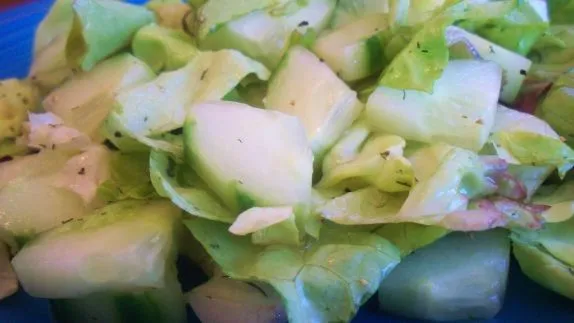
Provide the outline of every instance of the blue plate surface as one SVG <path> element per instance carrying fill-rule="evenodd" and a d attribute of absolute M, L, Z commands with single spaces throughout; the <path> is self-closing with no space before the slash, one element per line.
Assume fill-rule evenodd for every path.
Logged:
<path fill-rule="evenodd" d="M 574 322 L 574 303 L 529 281 L 520 271 L 517 265 L 513 262 L 511 268 L 509 283 L 505 304 L 503 309 L 496 318 L 488 321 L 493 323 L 512 322 Z M 25 77 L 30 64 L 34 30 L 49 8 L 54 0 L 32 0 L 24 4 L 0 12 L 0 79 L 11 77 Z M 49 303 L 45 300 L 33 298 L 21 291 L 0 304 L 0 323 L 45 323 L 54 322 L 51 317 Z M 374 298 L 363 307 L 353 322 L 358 323 L 384 322 L 392 323 L 412 323 L 421 321 L 406 319 L 379 312 Z M 196 270 L 191 270 L 186 272 L 184 279 L 191 284 L 197 283 L 202 274 Z M 197 318 L 190 312 L 190 322 L 196 322 Z M 141 0 L 134 0 L 130 2 L 145 2 Z"/>

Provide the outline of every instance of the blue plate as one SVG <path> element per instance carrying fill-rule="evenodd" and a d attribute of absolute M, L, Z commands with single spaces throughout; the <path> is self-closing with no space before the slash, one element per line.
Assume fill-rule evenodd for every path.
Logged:
<path fill-rule="evenodd" d="M 497 317 L 487 322 L 553 322 L 574 322 L 574 303 L 529 281 L 520 271 L 517 265 L 513 262 L 511 268 L 508 290 L 504 307 Z M 32 0 L 28 3 L 0 12 L 0 79 L 11 77 L 25 77 L 30 64 L 34 30 L 49 8 L 54 0 Z M 48 301 L 31 297 L 22 291 L 0 303 L 0 323 L 44 323 L 53 322 Z M 397 323 L 407 323 L 422 322 L 415 320 L 410 320 L 379 312 L 377 308 L 376 300 L 373 299 L 363 307 L 353 322 L 358 323 L 382 322 Z M 183 279 L 185 285 L 194 285 L 199 283 L 198 278 L 204 276 L 196 269 L 190 269 Z M 190 313 L 190 322 L 197 322 L 196 316 Z M 132 0 L 131 2 L 145 2 L 140 0 Z"/>

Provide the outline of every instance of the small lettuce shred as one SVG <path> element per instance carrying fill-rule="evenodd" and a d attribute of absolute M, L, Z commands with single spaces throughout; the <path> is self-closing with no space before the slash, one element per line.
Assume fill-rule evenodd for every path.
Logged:
<path fill-rule="evenodd" d="M 145 200 L 157 196 L 150 179 L 149 164 L 149 153 L 128 153 L 118 151 L 111 153 L 109 166 L 110 174 L 108 179 L 98 187 L 97 195 L 100 200 L 107 203 L 129 199 L 141 199 Z"/>
<path fill-rule="evenodd" d="M 196 238 L 220 266 L 224 273 L 234 279 L 256 280 L 270 284 L 283 298 L 290 321 L 297 322 L 315 321 L 319 322 L 348 321 L 355 315 L 359 307 L 375 293 L 380 283 L 400 261 L 399 251 L 391 243 L 374 233 L 362 232 L 352 232 L 347 229 L 333 226 L 323 227 L 320 239 L 303 249 L 277 245 L 267 247 L 254 245 L 248 238 L 230 235 L 225 224 L 198 218 L 184 220 L 186 225 Z"/>

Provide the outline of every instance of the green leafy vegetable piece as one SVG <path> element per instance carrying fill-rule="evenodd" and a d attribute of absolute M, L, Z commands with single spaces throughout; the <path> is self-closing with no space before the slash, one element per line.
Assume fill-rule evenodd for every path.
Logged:
<path fill-rule="evenodd" d="M 231 213 L 228 209 L 224 207 L 214 194 L 192 169 L 184 164 L 178 163 L 167 154 L 156 150 L 152 150 L 149 159 L 150 174 L 153 185 L 159 195 L 168 198 L 176 205 L 188 213 L 192 215 L 212 220 L 230 223 L 235 220 L 235 215 Z"/>
<path fill-rule="evenodd" d="M 352 232 L 339 228 L 323 228 L 320 241 L 311 244 L 303 250 L 285 246 L 273 246 L 265 247 L 253 245 L 248 238 L 234 236 L 228 233 L 226 224 L 195 218 L 185 221 L 186 225 L 219 265 L 224 273 L 235 279 L 253 279 L 267 283 L 274 287 L 284 299 L 289 319 L 294 322 L 315 321 L 349 321 L 355 314 L 358 309 L 377 289 L 380 283 L 398 263 L 400 259 L 398 250 L 386 240 L 375 234 L 363 232 Z"/>
<path fill-rule="evenodd" d="M 523 272 L 533 280 L 541 285 L 574 300 L 574 293 L 571 291 L 574 286 L 574 276 L 571 274 L 574 269 L 574 234 L 574 217 L 562 223 L 547 223 L 543 229 L 537 231 L 521 230 L 513 230 L 511 237 L 514 243 L 514 248 L 513 250 Z M 570 187 L 570 197 L 572 192 Z"/>
<path fill-rule="evenodd" d="M 404 257 L 410 254 L 416 250 L 424 247 L 447 235 L 450 231 L 442 227 L 436 226 L 426 226 L 413 223 L 390 223 L 392 224 L 387 224 L 376 230 L 376 233 L 393 243 L 401 252 L 401 257 Z"/>
<path fill-rule="evenodd" d="M 545 211 L 542 215 L 547 222 L 559 222 L 566 221 L 574 215 L 574 181 L 568 181 L 558 186 L 552 187 L 550 191 L 547 187 L 543 187 L 532 199 L 533 203 L 544 205 L 549 205 L 550 209 Z"/>
<path fill-rule="evenodd" d="M 568 0 L 552 0 L 547 2 L 548 4 L 551 23 L 559 25 L 561 24 L 565 25 L 570 24 L 574 24 L 574 3 Z"/>
<path fill-rule="evenodd" d="M 98 1 L 94 0 L 77 0 L 73 2 L 74 20 L 66 45 L 66 55 L 68 63 L 73 66 L 79 66 L 84 70 L 91 70 L 95 64 L 122 49 L 130 44 L 131 39 L 138 29 L 154 21 L 154 14 L 144 7 L 111 0 Z"/>
<path fill-rule="evenodd" d="M 374 135 L 361 143 L 361 149 L 352 160 L 344 161 L 338 160 L 338 164 L 323 170 L 323 177 L 316 187 L 323 188 L 333 187 L 344 181 L 355 180 L 360 180 L 365 183 L 373 186 L 382 191 L 389 192 L 394 192 L 409 191 L 415 182 L 414 172 L 408 160 L 403 157 L 403 149 L 407 143 L 400 137 L 392 135 Z M 348 142 L 341 142 L 336 145 L 334 154 L 338 150 L 344 150 L 344 146 Z M 352 140 L 352 138 L 347 138 L 346 141 Z M 332 159 L 337 158 L 333 155 Z"/>
<path fill-rule="evenodd" d="M 574 165 L 574 151 L 567 145 L 559 139 L 550 138 L 550 137 L 531 132 L 517 131 L 512 132 L 498 132 L 493 135 L 493 141 L 508 153 L 511 158 L 521 164 L 537 166 L 554 166 L 558 168 L 559 174 L 562 178 Z"/>
<path fill-rule="evenodd" d="M 569 72 L 562 75 L 554 84 L 542 102 L 537 108 L 536 115 L 543 119 L 565 139 L 567 144 L 574 148 L 574 72 Z"/>
<path fill-rule="evenodd" d="M 145 141 L 145 137 L 160 135 L 183 126 L 187 107 L 191 104 L 212 100 L 219 100 L 238 85 L 242 80 L 250 74 L 256 74 L 258 78 L 265 80 L 269 78 L 269 72 L 264 66 L 234 50 L 223 50 L 216 52 L 203 52 L 197 55 L 183 67 L 177 70 L 162 74 L 156 79 L 150 82 L 121 91 L 116 97 L 116 103 L 108 118 L 112 124 L 109 128 L 118 128 L 122 136 L 136 139 L 140 141 Z M 118 135 L 115 131 L 107 135 L 112 140 Z"/>
<path fill-rule="evenodd" d="M 103 201 L 108 202 L 130 199 L 148 199 L 156 196 L 155 191 L 150 180 L 149 159 L 149 153 L 127 153 L 118 151 L 111 154 L 109 169 L 110 169 L 109 179 L 98 187 L 98 198 Z"/>

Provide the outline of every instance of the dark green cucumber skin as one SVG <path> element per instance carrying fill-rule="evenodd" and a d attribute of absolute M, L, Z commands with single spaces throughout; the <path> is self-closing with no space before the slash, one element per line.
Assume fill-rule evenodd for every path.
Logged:
<path fill-rule="evenodd" d="M 381 36 L 377 34 L 372 36 L 366 40 L 366 45 L 369 55 L 368 59 L 369 59 L 368 63 L 369 69 L 373 74 L 378 71 L 382 70 L 384 61 L 384 55 L 383 48 L 381 44 Z"/>
<path fill-rule="evenodd" d="M 107 309 L 105 313 L 87 308 L 82 309 L 79 303 L 83 301 L 90 302 L 90 300 L 84 299 L 60 299 L 51 301 L 52 312 L 57 322 L 62 323 L 82 323 L 86 322 L 119 323 L 154 323 L 169 322 L 169 318 L 153 298 L 149 294 L 145 293 L 117 293 L 107 296 L 101 294 L 94 297 L 105 299 L 106 304 L 102 307 Z M 114 317 L 113 322 L 109 322 L 110 316 Z M 92 301 L 99 301 L 95 299 Z"/>

